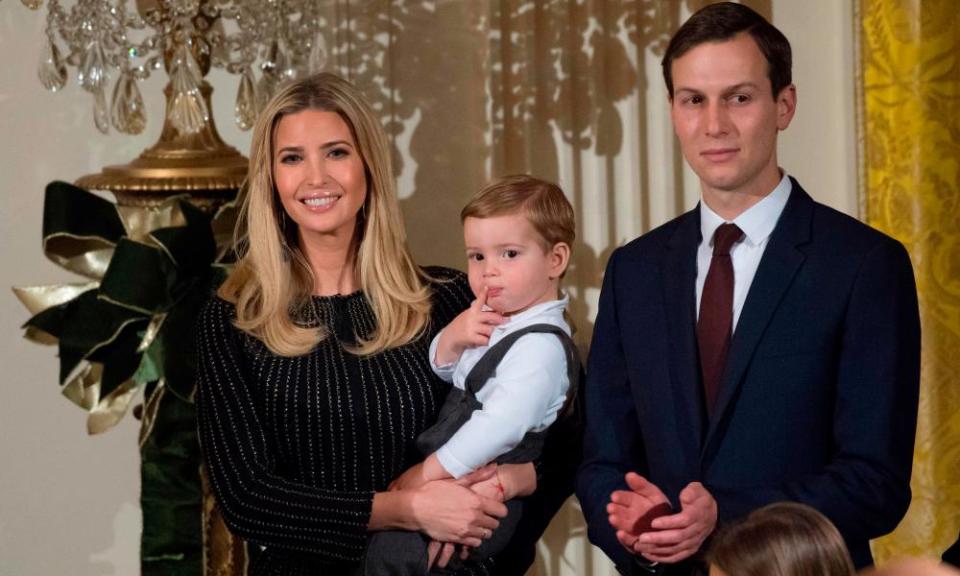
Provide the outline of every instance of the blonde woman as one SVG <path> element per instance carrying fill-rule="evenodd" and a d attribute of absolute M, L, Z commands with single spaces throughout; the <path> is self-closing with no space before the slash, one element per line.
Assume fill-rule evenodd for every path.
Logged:
<path fill-rule="evenodd" d="M 251 575 L 349 574 L 361 568 L 369 531 L 392 529 L 418 531 L 437 541 L 476 547 L 489 536 L 507 510 L 501 501 L 471 490 L 472 483 L 490 482 L 496 471 L 489 467 L 463 481 L 434 481 L 415 489 L 386 492 L 389 483 L 418 460 L 413 439 L 434 420 L 449 387 L 431 372 L 427 349 L 434 334 L 470 304 L 470 289 L 463 274 L 443 269 L 420 270 L 410 258 L 394 186 L 387 141 L 378 120 L 353 85 L 331 74 L 321 74 L 287 85 L 271 100 L 259 118 L 253 134 L 249 172 L 238 230 L 238 264 L 199 318 L 199 381 L 197 401 L 201 443 L 214 490 L 230 530 L 255 545 Z M 507 498 L 534 490 L 533 468 L 500 472 Z M 476 573 L 490 573 L 484 565 Z"/>

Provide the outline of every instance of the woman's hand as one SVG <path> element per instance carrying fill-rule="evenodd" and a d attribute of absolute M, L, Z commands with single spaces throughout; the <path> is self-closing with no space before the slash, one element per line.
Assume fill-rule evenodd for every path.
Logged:
<path fill-rule="evenodd" d="M 499 524 L 498 518 L 505 517 L 507 508 L 499 501 L 479 495 L 454 481 L 442 480 L 430 482 L 411 492 L 411 510 L 418 529 L 434 540 L 475 547 L 479 546 L 483 539 L 489 538 L 493 531 Z"/>
<path fill-rule="evenodd" d="M 435 566 L 438 568 L 445 568 L 458 550 L 460 559 L 465 561 L 470 557 L 470 548 L 466 546 L 459 546 L 449 543 L 443 543 L 435 541 L 431 541 L 428 546 L 428 568 L 431 569 Z"/>
<path fill-rule="evenodd" d="M 451 559 L 456 550 L 456 545 L 449 543 L 444 543 L 433 540 L 428 545 L 428 569 L 431 569 L 435 566 L 439 568 L 445 568 Z M 468 548 L 461 547 L 462 551 Z"/>
<path fill-rule="evenodd" d="M 503 502 L 503 492 L 497 472 L 497 464 L 489 464 L 457 480 L 457 484 L 468 488 L 478 495 L 498 501 Z M 463 561 L 469 556 L 470 546 L 457 546 L 448 542 L 440 542 L 433 540 L 428 547 L 428 567 L 445 568 L 459 548 L 459 556 Z"/>

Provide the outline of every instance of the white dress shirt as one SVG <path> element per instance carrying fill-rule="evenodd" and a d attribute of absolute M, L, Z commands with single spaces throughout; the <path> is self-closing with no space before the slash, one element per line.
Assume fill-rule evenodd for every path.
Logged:
<path fill-rule="evenodd" d="M 482 410 L 474 411 L 470 418 L 437 452 L 439 462 L 455 479 L 485 465 L 517 446 L 527 432 L 544 430 L 555 421 L 559 410 L 564 404 L 569 383 L 565 350 L 556 335 L 545 333 L 532 333 L 523 336 L 513 344 L 498 366 L 495 374 L 477 394 L 477 398 L 483 405 Z M 529 325 L 543 323 L 558 326 L 570 335 L 570 328 L 562 314 L 569 300 L 565 294 L 562 299 L 542 303 L 509 318 L 507 322 L 494 328 L 487 346 L 467 348 L 456 362 L 439 366 L 435 363 L 439 334 L 432 341 L 429 354 L 432 368 L 438 376 L 462 390 L 467 376 L 486 351 L 507 335 Z"/>
<path fill-rule="evenodd" d="M 732 332 L 736 328 L 745 300 L 772 232 L 785 207 L 793 186 L 785 172 L 782 179 L 772 192 L 731 221 L 737 225 L 744 234 L 743 239 L 733 245 L 730 254 L 734 273 L 733 312 Z M 698 320 L 703 289 L 712 257 L 714 231 L 726 221 L 710 209 L 701 196 L 700 207 L 701 231 L 702 237 L 697 253 L 696 298 L 696 312 Z"/>

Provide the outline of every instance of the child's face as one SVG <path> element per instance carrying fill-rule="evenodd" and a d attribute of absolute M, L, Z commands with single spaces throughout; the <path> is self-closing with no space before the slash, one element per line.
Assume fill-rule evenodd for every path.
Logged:
<path fill-rule="evenodd" d="M 464 222 L 464 232 L 468 265 L 468 278 L 472 290 L 478 298 L 482 298 L 485 292 L 487 305 L 501 314 L 510 315 L 522 312 L 537 304 L 558 299 L 559 278 L 566 266 L 569 255 L 569 246 L 560 242 L 548 250 L 544 249 L 543 240 L 523 214 L 515 214 L 484 218 L 467 217 Z"/>

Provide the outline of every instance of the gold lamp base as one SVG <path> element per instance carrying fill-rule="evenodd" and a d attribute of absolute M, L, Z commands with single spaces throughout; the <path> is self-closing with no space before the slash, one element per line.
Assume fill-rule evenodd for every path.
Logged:
<path fill-rule="evenodd" d="M 112 191 L 120 205 L 135 206 L 155 205 L 171 195 L 187 193 L 197 205 L 216 205 L 232 199 L 247 176 L 248 160 L 234 148 L 224 143 L 220 137 L 211 116 L 200 131 L 194 134 L 182 134 L 166 120 L 159 141 L 127 165 L 105 166 L 100 173 L 83 176 L 76 181 L 77 186 L 88 189 Z M 209 111 L 212 88 L 204 81 L 200 87 Z M 169 109 L 171 90 L 169 84 L 165 91 Z"/>

